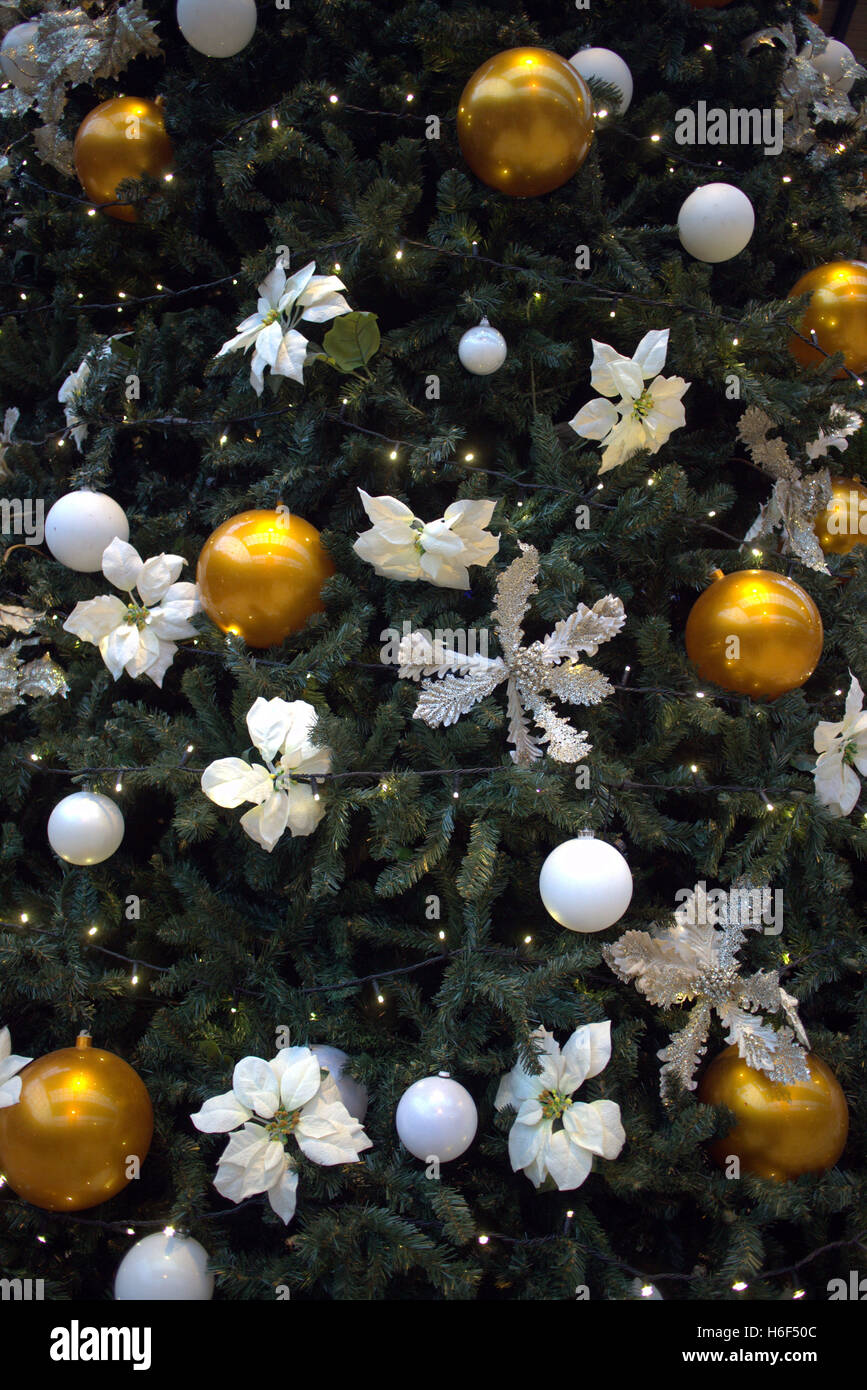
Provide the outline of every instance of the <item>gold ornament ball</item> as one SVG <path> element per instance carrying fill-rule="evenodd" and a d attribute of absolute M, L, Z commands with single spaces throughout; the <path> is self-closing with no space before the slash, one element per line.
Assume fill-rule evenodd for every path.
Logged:
<path fill-rule="evenodd" d="M 472 74 L 461 95 L 457 117 L 459 141 L 464 158 L 480 181 L 512 197 L 531 197 L 547 193 L 563 185 L 583 163 L 592 142 L 594 127 L 592 97 L 589 87 L 569 62 L 551 51 L 531 46 L 506 50 L 487 60 Z"/>
<path fill-rule="evenodd" d="M 689 614 L 685 634 L 686 652 L 702 677 L 724 689 L 749 696 L 775 698 L 804 684 L 818 664 L 823 645 L 823 629 L 819 611 L 810 596 L 792 579 L 767 570 L 752 569 L 725 575 L 717 569 L 713 583 L 698 597 Z"/>
<path fill-rule="evenodd" d="M 856 545 L 867 543 L 867 490 L 858 480 L 839 478 L 832 479 L 832 497 L 827 507 L 817 515 L 813 528 L 823 550 L 827 554 L 849 554 Z"/>
<path fill-rule="evenodd" d="M 246 511 L 229 519 L 211 534 L 200 553 L 196 578 L 204 611 L 224 632 L 240 635 L 249 647 L 264 648 L 281 644 L 288 635 L 301 629 L 312 614 L 322 611 L 321 587 L 335 572 L 333 562 L 322 546 L 318 530 L 303 519 L 282 509 Z"/>
<path fill-rule="evenodd" d="M 793 298 L 809 293 L 812 297 L 797 327 L 808 338 L 814 330 L 817 342 L 827 355 L 840 351 L 844 354 L 844 367 L 859 375 L 867 369 L 867 262 L 840 260 L 816 267 L 798 280 L 788 297 Z M 815 366 L 826 360 L 821 351 L 793 336 L 789 342 L 789 350 L 801 366 Z M 840 369 L 835 376 L 844 378 L 846 370 Z"/>
<path fill-rule="evenodd" d="M 130 1180 L 130 1157 L 143 1161 L 149 1149 L 153 1130 L 153 1113 L 149 1095 L 139 1075 L 117 1055 L 91 1046 L 91 1038 L 83 1033 L 74 1046 L 50 1053 L 28 1064 L 21 1073 L 22 1088 L 19 1102 L 0 1110 L 0 1171 L 18 1197 L 48 1211 L 74 1211 L 98 1205 L 120 1192 Z"/>
<path fill-rule="evenodd" d="M 835 1166 L 845 1148 L 848 1132 L 848 1108 L 844 1094 L 831 1069 L 812 1053 L 806 1058 L 811 1080 L 786 1085 L 773 1081 L 763 1072 L 750 1067 L 740 1057 L 736 1045 L 729 1046 L 713 1060 L 699 1083 L 697 1098 L 703 1103 L 727 1107 L 736 1117 L 736 1125 L 726 1136 L 710 1145 L 711 1157 L 724 1168 L 730 1155 L 738 1156 L 742 1173 L 750 1173 L 785 1182 L 807 1172 L 821 1173 Z"/>
<path fill-rule="evenodd" d="M 139 179 L 146 174 L 158 178 L 167 172 L 173 160 L 173 148 L 165 128 L 162 111 L 159 105 L 149 100 L 135 97 L 117 97 L 104 102 L 89 113 L 80 126 L 74 142 L 74 161 L 77 175 L 88 197 L 97 204 L 112 203 L 119 185 L 124 179 Z M 132 204 L 118 204 L 103 210 L 112 218 L 134 223 L 139 215 Z"/>

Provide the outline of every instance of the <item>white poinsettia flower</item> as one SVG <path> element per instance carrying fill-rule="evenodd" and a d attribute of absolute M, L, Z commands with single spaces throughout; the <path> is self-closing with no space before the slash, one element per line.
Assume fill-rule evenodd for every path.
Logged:
<path fill-rule="evenodd" d="M 103 343 L 86 354 L 76 370 L 67 376 L 59 389 L 57 400 L 63 405 L 66 423 L 79 451 L 88 433 L 88 425 L 79 418 L 78 411 L 79 401 L 90 377 L 95 363 L 104 359 L 111 355 L 113 341 L 127 335 L 119 334 L 110 337 Z"/>
<path fill-rule="evenodd" d="M 98 646 L 104 661 L 116 681 L 124 670 L 132 677 L 147 675 L 159 688 L 177 650 L 177 641 L 197 636 L 190 619 L 201 610 L 197 586 L 190 582 L 176 582 L 186 561 L 182 557 L 163 553 L 144 562 L 134 547 L 116 537 L 103 553 L 102 569 L 105 577 L 126 595 L 124 599 L 109 594 L 79 602 L 63 625 L 65 631 Z"/>
<path fill-rule="evenodd" d="M 417 518 L 405 504 L 390 496 L 372 497 L 359 487 L 362 504 L 373 526 L 358 537 L 353 548 L 360 557 L 373 566 L 377 575 L 402 581 L 425 579 L 439 587 L 466 590 L 470 586 L 469 565 L 485 566 L 498 551 L 500 539 L 487 531 L 496 503 L 488 500 L 477 501 L 463 500 L 450 505 L 441 518 L 427 524 Z"/>
<path fill-rule="evenodd" d="M 308 1046 L 284 1048 L 271 1061 L 247 1056 L 234 1067 L 232 1091 L 206 1100 L 201 1110 L 190 1117 L 197 1128 L 204 1133 L 233 1132 L 219 1161 L 214 1185 L 223 1196 L 236 1203 L 260 1192 L 266 1192 L 273 1209 L 287 1225 L 295 1211 L 298 1176 L 296 1165 L 288 1146 L 293 1139 L 308 1160 L 324 1166 L 358 1162 L 361 1152 L 373 1146 L 359 1122 L 346 1110 L 330 1072 L 321 1068 L 318 1058 Z"/>
<path fill-rule="evenodd" d="M 351 307 L 339 291 L 346 287 L 335 275 L 315 275 L 315 262 L 311 262 L 288 277 L 281 256 L 273 269 L 258 288 L 259 295 L 257 310 L 238 325 L 236 336 L 224 343 L 216 357 L 253 347 L 250 382 L 260 396 L 264 386 L 264 368 L 270 367 L 272 374 L 287 377 L 301 383 L 309 342 L 295 327 L 303 319 L 320 324 L 350 311 Z"/>
<path fill-rule="evenodd" d="M 682 397 L 691 384 L 680 377 L 665 377 L 660 374 L 667 355 L 669 330 L 651 330 L 642 339 L 632 358 L 623 357 L 607 344 L 592 340 L 594 354 L 591 371 L 591 384 L 602 395 L 583 407 L 569 423 L 578 434 L 603 443 L 601 474 L 620 465 L 641 449 L 656 454 L 674 430 L 686 424 Z"/>
<path fill-rule="evenodd" d="M 863 711 L 863 690 L 857 678 L 850 672 L 850 687 L 846 698 L 844 719 L 839 723 L 820 721 L 814 732 L 814 747 L 819 756 L 814 770 L 815 790 L 818 801 L 828 808 L 833 816 L 838 818 L 849 815 L 859 799 L 861 784 L 855 769 L 863 776 L 867 776 L 867 711 Z"/>
<path fill-rule="evenodd" d="M 287 702 L 277 697 L 269 700 L 259 697 L 248 712 L 247 725 L 252 743 L 262 756 L 264 765 L 233 757 L 216 760 L 206 768 L 201 779 L 202 790 L 216 804 L 225 808 L 235 808 L 247 802 L 253 803 L 253 809 L 242 815 L 240 824 L 249 837 L 270 853 L 288 827 L 292 836 L 307 836 L 315 830 L 325 811 L 312 784 L 296 780 L 293 775 L 314 776 L 329 773 L 331 764 L 330 750 L 316 745 L 310 736 L 317 717 L 314 705 L 304 701 Z"/>
<path fill-rule="evenodd" d="M 6 1108 L 18 1103 L 23 1083 L 17 1073 L 30 1062 L 32 1058 L 11 1054 L 11 1035 L 7 1026 L 0 1030 L 0 1108 Z"/>
<path fill-rule="evenodd" d="M 513 1171 L 523 1170 L 537 1189 L 550 1177 L 561 1192 L 579 1187 L 590 1173 L 594 1154 L 611 1160 L 618 1156 L 626 1140 L 618 1105 L 612 1101 L 576 1102 L 571 1098 L 585 1080 L 603 1071 L 611 1056 L 610 1021 L 576 1028 L 561 1050 L 553 1035 L 541 1027 L 532 1034 L 542 1048 L 540 1073 L 528 1072 L 519 1061 L 501 1080 L 495 1100 L 496 1109 L 512 1107 L 517 1113 L 509 1135 L 509 1152 Z"/>

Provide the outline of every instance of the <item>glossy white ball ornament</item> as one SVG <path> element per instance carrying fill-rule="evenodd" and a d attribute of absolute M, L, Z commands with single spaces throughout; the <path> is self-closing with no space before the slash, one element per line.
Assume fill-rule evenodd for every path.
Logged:
<path fill-rule="evenodd" d="M 818 71 L 826 75 L 834 88 L 844 94 L 849 93 L 856 79 L 853 75 L 847 75 L 847 65 L 856 61 L 854 54 L 845 44 L 833 38 L 829 38 L 826 47 L 822 53 L 812 55 L 809 60 L 812 66 Z"/>
<path fill-rule="evenodd" d="M 400 1140 L 414 1156 L 424 1161 L 436 1159 L 444 1163 L 457 1158 L 467 1150 L 475 1137 L 478 1121 L 477 1109 L 470 1093 L 445 1072 L 414 1082 L 401 1097 L 396 1113 L 396 1127 Z"/>
<path fill-rule="evenodd" d="M 633 893 L 633 880 L 627 861 L 613 845 L 588 835 L 563 842 L 547 856 L 540 873 L 539 890 L 546 911 L 562 926 L 574 932 L 589 933 L 605 930 L 619 920 L 628 908 Z"/>
<path fill-rule="evenodd" d="M 711 183 L 695 189 L 682 204 L 678 216 L 678 230 L 681 242 L 688 253 L 698 260 L 709 263 L 718 263 L 728 260 L 742 252 L 751 239 L 755 225 L 755 215 L 751 201 L 738 187 L 725 183 Z"/>
<path fill-rule="evenodd" d="M 224 58 L 236 55 L 250 42 L 256 29 L 257 15 L 255 0 L 177 0 L 177 22 L 185 39 L 195 49 L 206 56 Z"/>
<path fill-rule="evenodd" d="M 79 572 L 101 571 L 103 552 L 116 537 L 125 542 L 129 540 L 129 525 L 123 509 L 111 498 L 104 494 L 82 489 L 62 496 L 50 509 L 45 519 L 45 541 L 53 557 L 67 567 Z"/>
<path fill-rule="evenodd" d="M 41 67 L 36 58 L 33 46 L 38 29 L 37 22 L 27 22 L 15 26 L 6 33 L 0 46 L 0 66 L 5 77 L 19 90 L 27 94 L 35 92 L 41 76 Z"/>
<path fill-rule="evenodd" d="M 49 818 L 47 830 L 49 842 L 55 853 L 68 862 L 79 866 L 89 866 L 103 862 L 116 852 L 122 842 L 125 828 L 123 815 L 114 801 L 101 794 L 82 791 L 67 796 L 55 806 Z"/>
<path fill-rule="evenodd" d="M 170 1232 L 161 1232 L 146 1236 L 130 1248 L 119 1265 L 116 1276 L 114 1292 L 116 1301 L 207 1301 L 213 1297 L 214 1277 L 207 1269 L 208 1253 L 198 1241 Z"/>
<path fill-rule="evenodd" d="M 464 367 L 473 374 L 488 375 L 497 371 L 503 364 L 507 355 L 507 344 L 501 333 L 490 325 L 487 318 L 483 318 L 479 325 L 466 331 L 461 338 L 458 345 L 459 358 Z"/>
<path fill-rule="evenodd" d="M 310 1049 L 319 1059 L 320 1067 L 330 1072 L 344 1105 L 350 1114 L 361 1124 L 365 1120 L 368 1104 L 368 1092 L 365 1086 L 351 1077 L 343 1074 L 343 1069 L 349 1058 L 345 1052 L 333 1046 L 321 1044 L 313 1044 Z"/>
<path fill-rule="evenodd" d="M 606 48 L 598 47 L 587 47 L 580 50 L 569 59 L 570 65 L 585 79 L 594 78 L 618 89 L 620 96 L 616 109 L 616 114 L 623 114 L 629 107 L 633 93 L 633 81 L 631 72 L 625 61 L 616 53 Z"/>

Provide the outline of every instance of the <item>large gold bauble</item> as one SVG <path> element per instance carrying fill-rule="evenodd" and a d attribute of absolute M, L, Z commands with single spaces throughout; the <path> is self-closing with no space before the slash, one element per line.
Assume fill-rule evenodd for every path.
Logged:
<path fill-rule="evenodd" d="M 74 161 L 77 175 L 88 197 L 96 204 L 113 203 L 118 185 L 125 179 L 139 179 L 146 174 L 158 178 L 167 172 L 173 160 L 173 147 L 166 131 L 160 106 L 149 100 L 136 97 L 117 97 L 104 102 L 89 113 L 81 123 L 74 144 Z M 139 217 L 133 204 L 116 204 L 103 209 L 108 215 L 118 220 L 133 222 Z"/>
<path fill-rule="evenodd" d="M 591 146 L 594 128 L 592 96 L 587 83 L 565 59 L 546 49 L 525 47 L 506 50 L 487 60 L 472 74 L 461 95 L 457 116 L 459 142 L 466 162 L 482 182 L 513 197 L 533 197 L 552 191 L 570 179 L 583 162 Z"/>
<path fill-rule="evenodd" d="M 685 638 L 687 654 L 703 678 L 727 690 L 757 698 L 762 696 L 773 699 L 804 684 L 818 664 L 823 645 L 823 629 L 820 614 L 813 600 L 794 580 L 770 571 L 753 569 L 725 575 L 717 569 L 713 583 L 696 600 L 687 619 Z"/>
<path fill-rule="evenodd" d="M 16 1104 L 0 1109 L 0 1171 L 18 1197 L 48 1211 L 74 1211 L 98 1205 L 122 1191 L 135 1171 L 134 1158 L 140 1166 L 149 1150 L 153 1129 L 153 1111 L 147 1090 L 138 1074 L 116 1054 L 92 1047 L 90 1037 L 81 1034 L 74 1047 L 58 1050 L 33 1061 L 21 1071 L 22 1093 Z"/>
<path fill-rule="evenodd" d="M 798 280 L 788 297 L 794 298 L 808 293 L 812 295 L 807 308 L 797 326 L 800 332 L 808 338 L 815 331 L 817 342 L 827 355 L 840 351 L 844 353 L 844 367 L 859 375 L 867 369 L 867 262 L 839 260 L 816 267 Z M 802 366 L 815 366 L 826 360 L 821 351 L 793 336 L 789 341 L 790 352 Z M 835 376 L 844 377 L 846 372 L 842 369 Z"/>
<path fill-rule="evenodd" d="M 835 1165 L 844 1150 L 848 1133 L 848 1108 L 844 1094 L 831 1069 L 815 1055 L 809 1054 L 807 1060 L 811 1080 L 785 1085 L 772 1081 L 765 1073 L 750 1067 L 740 1057 L 736 1045 L 730 1046 L 713 1060 L 698 1085 L 697 1098 L 703 1103 L 728 1107 L 736 1117 L 736 1125 L 726 1136 L 710 1145 L 711 1158 L 724 1168 L 730 1156 L 739 1158 L 741 1171 L 784 1182 L 807 1172 L 823 1172 Z"/>
<path fill-rule="evenodd" d="M 814 529 L 824 553 L 849 554 L 857 545 L 867 543 L 867 489 L 857 480 L 836 477 L 832 481 L 832 497 L 827 507 L 817 515 L 814 525 Z"/>
<path fill-rule="evenodd" d="M 281 644 L 288 635 L 301 629 L 312 614 L 322 611 L 321 587 L 335 571 L 329 554 L 323 549 L 317 529 L 301 518 L 283 510 L 251 510 L 232 517 L 215 530 L 206 541 L 199 558 L 196 579 L 204 612 L 225 632 L 240 635 L 250 647 L 263 648 Z"/>

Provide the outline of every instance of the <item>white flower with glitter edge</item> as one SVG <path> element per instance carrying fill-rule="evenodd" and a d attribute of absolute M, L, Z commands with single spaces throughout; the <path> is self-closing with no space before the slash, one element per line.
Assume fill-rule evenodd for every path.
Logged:
<path fill-rule="evenodd" d="M 125 600 L 110 594 L 78 602 L 63 625 L 64 630 L 99 647 L 101 656 L 116 681 L 124 670 L 132 677 L 147 675 L 159 688 L 176 652 L 178 640 L 196 637 L 196 629 L 189 620 L 201 610 L 196 584 L 176 581 L 186 561 L 180 556 L 164 553 L 144 561 L 134 547 L 116 537 L 103 553 L 102 570 L 105 578 L 126 595 Z M 138 593 L 138 601 L 132 596 L 135 589 Z"/>
<path fill-rule="evenodd" d="M 214 1185 L 223 1196 L 236 1203 L 264 1191 L 273 1209 L 287 1225 L 295 1213 L 298 1176 L 296 1165 L 285 1144 L 293 1137 L 306 1158 L 323 1166 L 359 1162 L 360 1154 L 373 1145 L 360 1124 L 345 1108 L 331 1074 L 320 1067 L 319 1060 L 308 1047 L 283 1048 L 270 1062 L 253 1056 L 242 1059 L 234 1069 L 232 1091 L 206 1100 L 200 1111 L 190 1116 L 196 1128 L 205 1133 L 232 1133 L 218 1164 Z"/>
<path fill-rule="evenodd" d="M 621 1122 L 619 1105 L 611 1101 L 573 1102 L 572 1097 L 585 1080 L 602 1072 L 611 1057 L 610 1021 L 578 1027 L 561 1050 L 553 1035 L 541 1027 L 530 1035 L 541 1047 L 541 1072 L 528 1072 L 519 1061 L 501 1080 L 495 1100 L 496 1109 L 512 1108 L 517 1112 L 509 1137 L 509 1153 L 513 1171 L 523 1170 L 537 1189 L 550 1177 L 561 1192 L 579 1187 L 591 1171 L 594 1155 L 614 1160 L 627 1139 Z M 553 1128 L 558 1118 L 562 1128 Z"/>
<path fill-rule="evenodd" d="M 659 374 L 667 357 L 669 330 L 650 330 L 641 340 L 632 358 L 625 358 L 609 345 L 592 340 L 594 354 L 591 369 L 591 385 L 605 397 L 621 397 L 615 406 L 610 399 L 597 398 L 585 405 L 569 423 L 576 433 L 603 443 L 601 474 L 623 463 L 641 449 L 656 454 L 673 432 L 686 424 L 682 397 L 691 384 L 680 377 L 666 378 Z"/>
<path fill-rule="evenodd" d="M 315 262 L 311 262 L 287 278 L 281 254 L 274 268 L 259 286 L 257 310 L 238 325 L 236 335 L 224 343 L 216 358 L 253 346 L 250 382 L 258 395 L 262 395 L 265 368 L 269 367 L 272 373 L 303 383 L 303 372 L 309 341 L 294 326 L 301 320 L 320 323 L 350 312 L 352 308 L 340 292 L 346 286 L 334 275 L 315 275 Z"/>
<path fill-rule="evenodd" d="M 814 769 L 815 791 L 818 800 L 837 818 L 849 815 L 860 797 L 861 784 L 855 769 L 863 776 L 867 776 L 867 712 L 863 711 L 863 690 L 857 678 L 850 671 L 850 687 L 846 698 L 844 718 L 841 722 L 820 721 L 814 732 L 814 748 L 819 755 Z"/>
<path fill-rule="evenodd" d="M 310 737 L 317 718 L 316 707 L 305 701 L 288 702 L 276 697 L 268 701 L 259 696 L 248 712 L 246 721 L 252 743 L 262 756 L 265 765 L 231 757 L 217 760 L 206 767 L 201 780 L 202 791 L 216 804 L 229 810 L 251 801 L 254 808 L 242 815 L 240 823 L 246 834 L 270 854 L 288 827 L 292 836 L 307 836 L 315 830 L 325 811 L 311 784 L 293 780 L 292 773 L 315 776 L 329 773 L 331 765 L 330 750 L 316 745 Z"/>
<path fill-rule="evenodd" d="M 496 506 L 494 501 L 464 499 L 451 504 L 441 518 L 427 524 L 416 518 L 410 508 L 396 498 L 386 495 L 372 497 L 359 487 L 359 492 L 366 514 L 374 525 L 358 537 L 352 548 L 361 558 L 372 565 L 378 575 L 400 581 L 424 579 L 439 587 L 467 590 L 470 586 L 469 565 L 485 566 L 499 550 L 499 538 L 486 531 Z"/>
<path fill-rule="evenodd" d="M 16 1055 L 11 1052 L 11 1035 L 8 1027 L 4 1027 L 0 1032 L 0 1108 L 7 1108 L 19 1102 L 23 1082 L 17 1073 L 30 1062 L 32 1058 Z"/>

